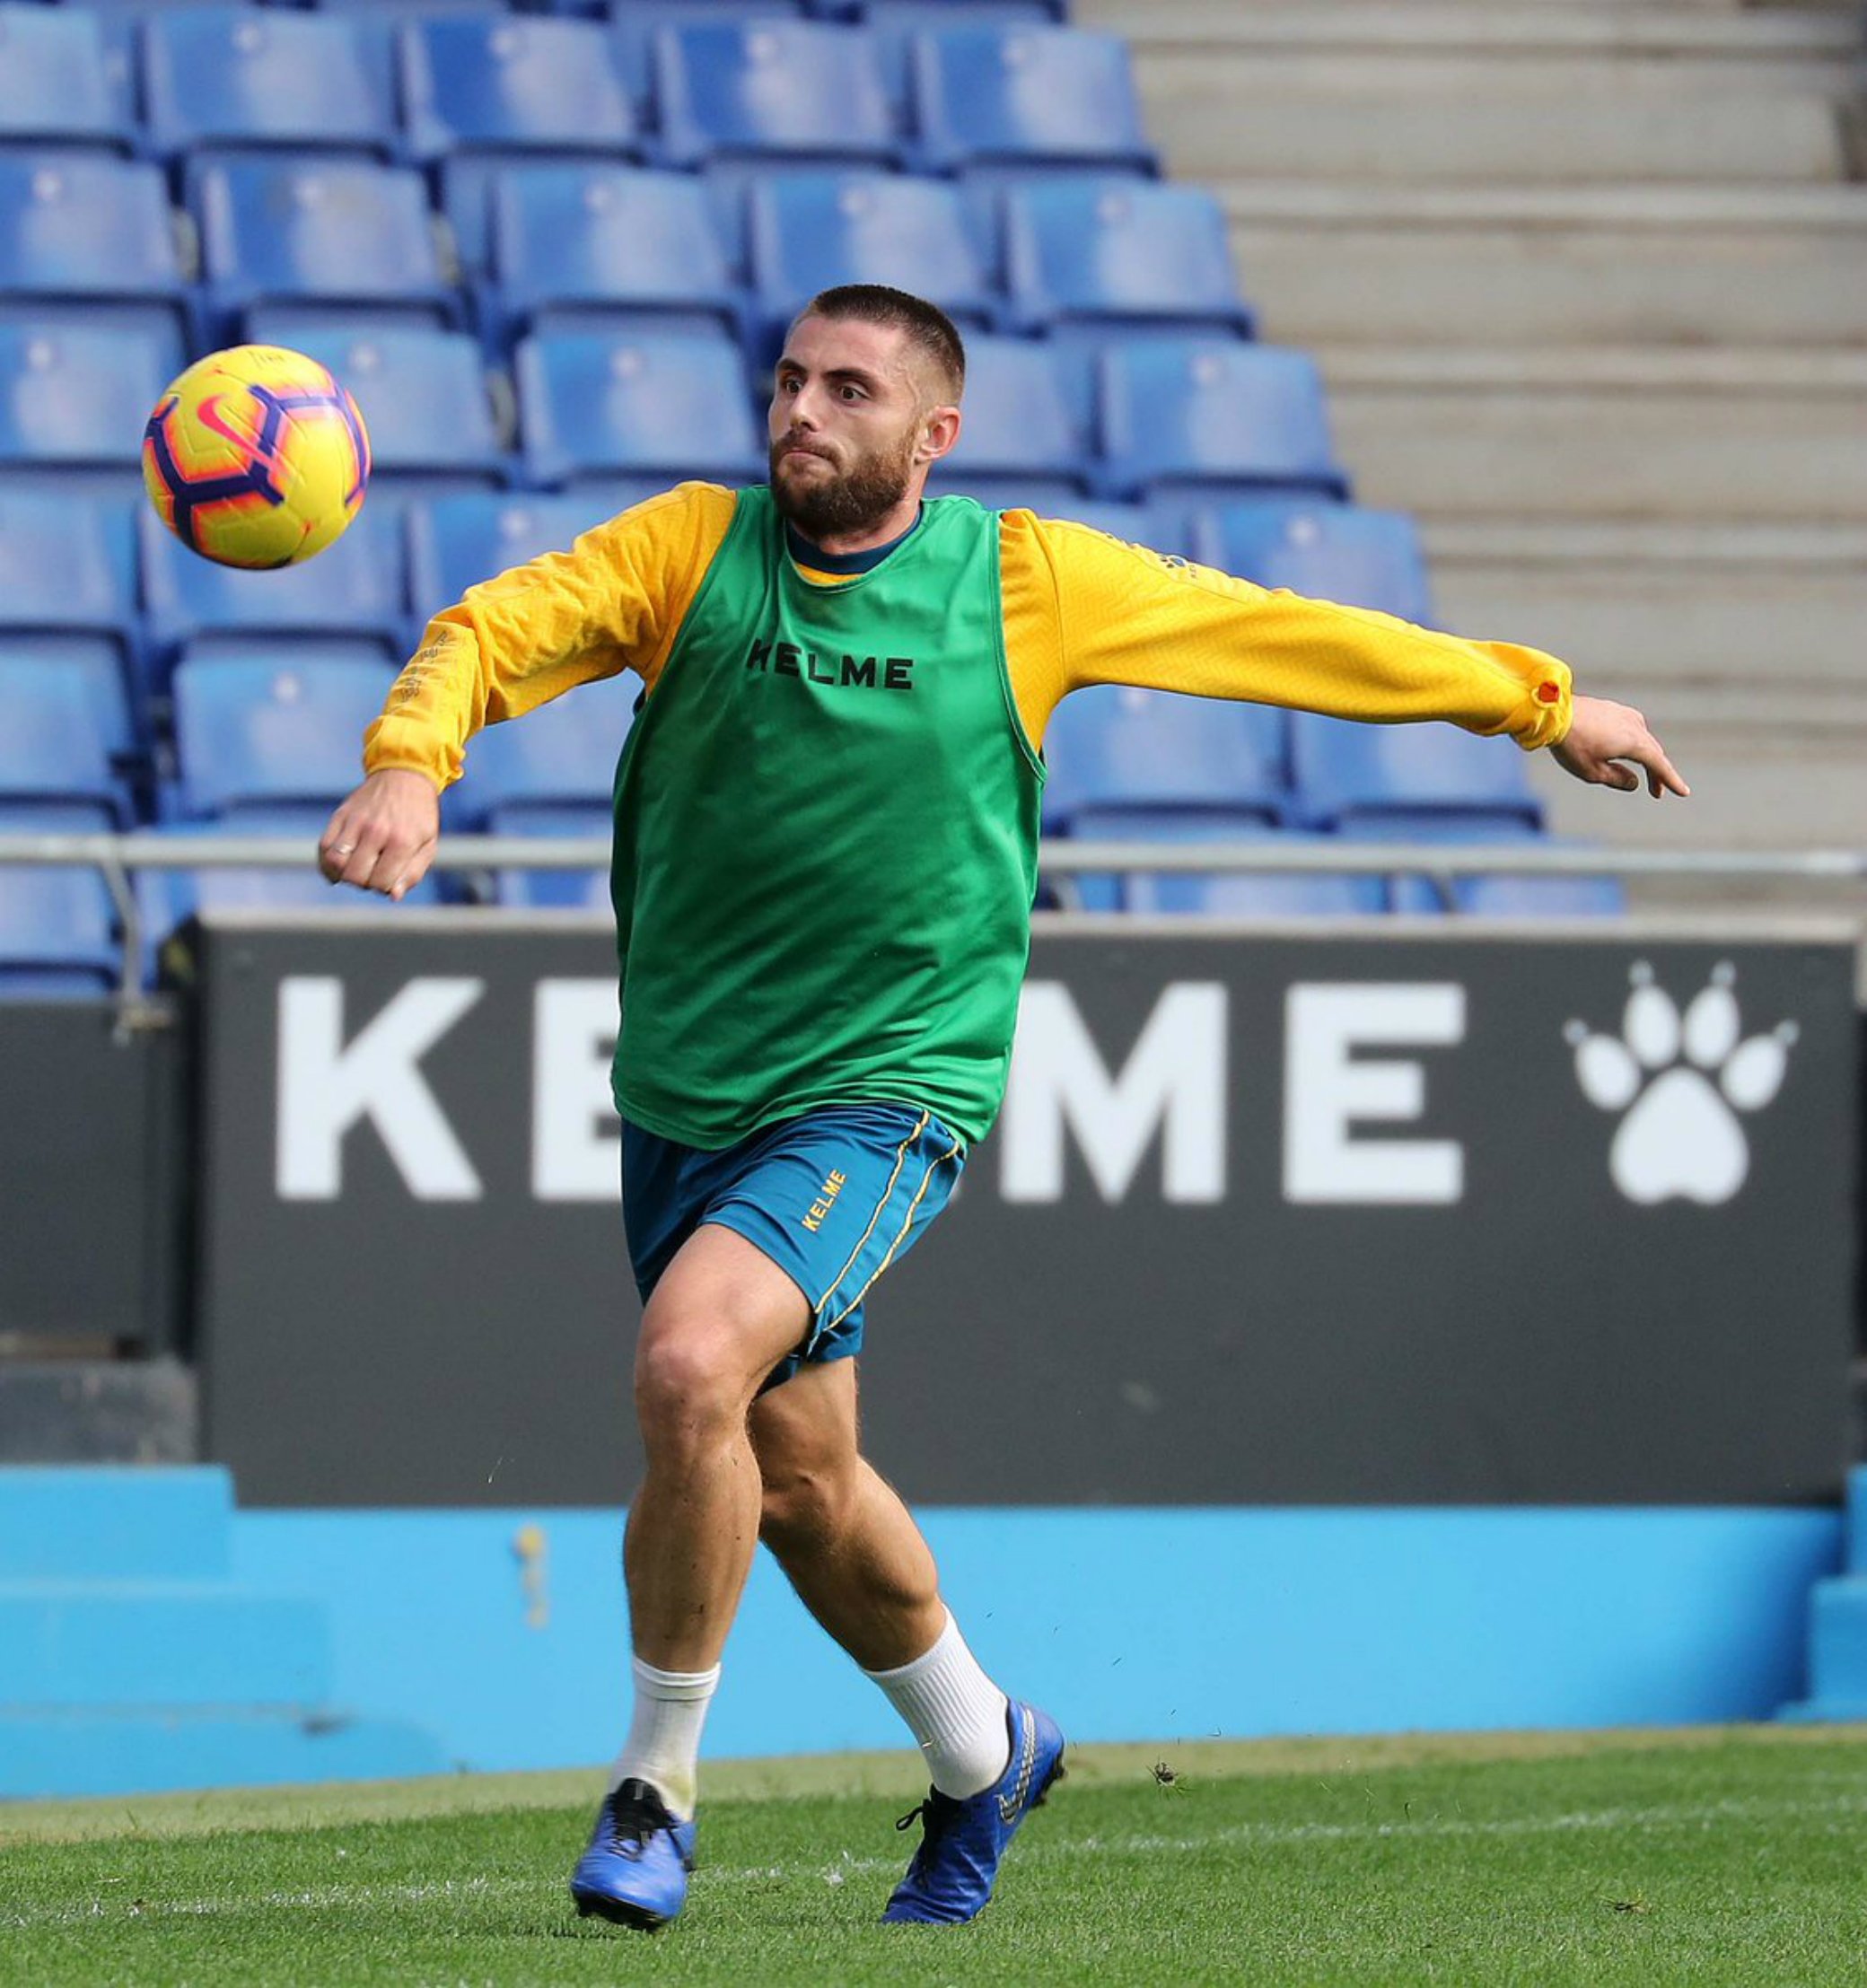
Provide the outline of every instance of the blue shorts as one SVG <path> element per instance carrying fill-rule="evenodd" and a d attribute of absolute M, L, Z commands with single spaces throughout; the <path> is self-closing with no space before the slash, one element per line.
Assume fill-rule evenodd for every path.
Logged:
<path fill-rule="evenodd" d="M 644 1303 L 679 1248 L 702 1223 L 718 1223 L 743 1236 L 791 1277 L 811 1306 L 811 1324 L 798 1347 L 775 1368 L 765 1386 L 788 1379 L 802 1365 L 855 1355 L 863 1345 L 863 1301 L 886 1267 L 904 1255 L 947 1202 L 964 1166 L 963 1143 L 931 1113 L 890 1103 L 830 1107 L 762 1129 L 730 1148 L 709 1152 L 667 1140 L 624 1120 L 622 1147 L 624 1216 L 632 1265 Z"/>

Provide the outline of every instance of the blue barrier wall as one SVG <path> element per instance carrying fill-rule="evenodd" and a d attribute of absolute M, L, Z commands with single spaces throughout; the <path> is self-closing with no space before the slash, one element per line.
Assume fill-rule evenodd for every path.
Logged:
<path fill-rule="evenodd" d="M 964 1631 L 995 1677 L 1049 1706 L 1079 1739 L 1702 1722 L 1766 1718 L 1804 1691 L 1810 1590 L 1841 1564 L 1841 1515 L 1832 1510 L 1446 1509 L 945 1510 L 921 1513 Z M 232 1573 L 244 1584 L 316 1598 L 329 1621 L 332 1701 L 373 1717 L 419 1722 L 462 1768 L 513 1769 L 595 1764 L 610 1756 L 624 1730 L 627 1668 L 617 1514 L 554 1511 L 250 1511 L 235 1515 Z M 762 1554 L 730 1646 L 706 1742 L 713 1757 L 900 1746 L 905 1737 L 885 1703 L 817 1629 Z"/>

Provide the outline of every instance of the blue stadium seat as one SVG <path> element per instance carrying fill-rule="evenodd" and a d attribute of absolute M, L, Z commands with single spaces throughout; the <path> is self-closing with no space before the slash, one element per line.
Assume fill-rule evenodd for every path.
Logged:
<path fill-rule="evenodd" d="M 129 502 L 98 502 L 79 495 L 0 490 L 0 643 L 15 649 L 30 636 L 38 650 L 71 642 L 115 657 L 124 683 L 133 680 L 133 661 L 140 636 L 133 521 Z"/>
<path fill-rule="evenodd" d="M 1313 360 L 1304 353 L 1227 340 L 1158 338 L 1130 341 L 1104 349 L 1100 365 L 1105 494 L 1122 496 L 1153 494 L 1240 495 L 1256 489 L 1345 497 L 1347 482 L 1334 460 L 1320 378 Z"/>
<path fill-rule="evenodd" d="M 240 314 L 257 305 L 292 302 L 336 322 L 351 316 L 395 316 L 451 326 L 461 320 L 460 301 L 443 273 L 420 173 L 346 160 L 219 160 L 203 168 L 197 193 L 206 297 L 215 321 L 211 335 L 224 343 L 238 337 Z"/>
<path fill-rule="evenodd" d="M 107 887 L 97 871 L 80 868 L 0 865 L 0 999 L 96 997 L 109 993 L 119 983 L 121 957 L 114 937 L 115 914 Z M 13 814 L 0 814 L 0 833 L 32 832 L 47 824 Z"/>
<path fill-rule="evenodd" d="M 110 47 L 94 14 L 81 9 L 7 4 L 0 7 L 0 145 L 92 145 L 124 153 L 133 150 L 134 135 L 120 92 L 112 81 Z"/>
<path fill-rule="evenodd" d="M 418 615 L 424 617 L 460 600 L 469 588 L 548 552 L 568 549 L 577 536 L 609 515 L 583 497 L 473 493 L 449 496 L 411 506 L 408 517 L 408 550 L 411 594 Z"/>
<path fill-rule="evenodd" d="M 987 335 L 967 340 L 967 375 L 960 439 L 952 455 L 935 469 L 935 490 L 959 486 L 989 503 L 995 485 L 1012 501 L 1022 502 L 1033 478 L 1061 479 L 1069 488 L 1059 494 L 1064 504 L 1082 499 L 1091 488 L 1088 438 L 1075 418 L 1048 346 L 1038 342 Z"/>
<path fill-rule="evenodd" d="M 787 159 L 797 162 L 868 161 L 898 164 L 903 149 L 878 49 L 867 34 L 847 28 L 792 20 L 710 20 L 657 29 L 653 45 L 655 91 L 661 119 L 659 151 L 666 163 L 688 167 L 721 158 Z"/>
<path fill-rule="evenodd" d="M 1430 587 L 1417 529 L 1410 516 L 1338 504 L 1249 504 L 1220 506 L 1197 513 L 1193 520 L 1194 555 L 1200 562 L 1270 588 L 1385 612 L 1416 624 L 1433 625 Z"/>
<path fill-rule="evenodd" d="M 315 802 L 333 806 L 360 780 L 363 734 L 379 714 L 396 671 L 390 664 L 309 652 L 298 658 L 185 660 L 177 669 L 173 684 L 175 742 L 180 777 L 178 805 L 188 817 L 232 816 L 251 806 Z"/>
<path fill-rule="evenodd" d="M 970 22 L 916 35 L 910 47 L 910 70 L 920 163 L 935 171 L 953 171 L 983 166 L 1059 166 L 1155 171 L 1158 161 L 1145 136 L 1126 41 L 1118 36 L 1052 26 Z"/>
<path fill-rule="evenodd" d="M 1394 909 L 1413 915 L 1435 915 L 1446 913 L 1512 919 L 1585 918 L 1622 915 L 1626 908 L 1625 889 L 1619 879 L 1605 874 L 1582 875 L 1529 874 L 1504 871 L 1452 877 L 1448 886 L 1426 873 L 1402 871 L 1391 876 Z M 1521 845 L 1539 848 L 1553 845 L 1551 839 L 1525 819 L 1494 812 L 1465 815 L 1413 811 L 1360 816 L 1349 827 L 1357 839 L 1372 844 L 1403 842 L 1436 845 Z"/>
<path fill-rule="evenodd" d="M 120 770 L 133 749 L 130 713 L 122 676 L 108 654 L 83 654 L 19 648 L 0 634 L 0 709 L 7 714 L 0 732 L 0 804 L 31 801 L 85 804 L 106 812 L 116 823 L 127 823 L 132 810 Z"/>
<path fill-rule="evenodd" d="M 641 682 L 627 673 L 580 686 L 514 721 L 490 726 L 476 737 L 468 749 L 466 772 L 453 793 L 463 819 L 479 822 L 493 832 L 508 832 L 512 810 L 584 810 L 609 805 L 619 756 L 630 729 Z"/>
<path fill-rule="evenodd" d="M 405 122 L 411 155 L 437 167 L 444 212 L 451 217 L 464 262 L 477 269 L 485 262 L 486 196 L 492 170 L 502 162 L 542 156 L 580 155 L 607 161 L 640 155 L 637 118 L 614 37 L 595 22 L 530 18 L 489 13 L 431 18 L 408 22 L 400 31 Z"/>
<path fill-rule="evenodd" d="M 1214 196 L 1201 188 L 1097 175 L 1057 175 L 1010 184 L 1003 196 L 1003 223 L 1010 328 L 1024 331 L 1144 328 L 1196 329 L 1248 337 L 1254 328 L 1251 313 L 1239 295 L 1223 214 Z"/>
<path fill-rule="evenodd" d="M 211 866 L 139 869 L 133 880 L 142 931 L 145 980 L 153 981 L 169 940 L 196 913 L 249 910 L 300 913 L 391 911 L 395 903 L 375 893 L 330 886 L 308 854 L 328 821 L 330 807 L 321 802 L 306 807 L 256 805 L 240 808 L 235 818 L 162 823 L 153 831 L 183 847 L 203 836 L 226 834 L 288 839 L 303 846 L 307 859 L 288 868 Z M 436 875 L 432 872 L 400 899 L 402 906 L 434 905 L 443 901 Z"/>
<path fill-rule="evenodd" d="M 190 301 L 162 172 L 153 164 L 80 154 L 0 153 L 0 315 L 15 318 L 81 304 L 89 321 L 121 320 L 134 328 L 165 331 L 173 362 L 167 379 L 181 363 L 191 324 Z"/>
<path fill-rule="evenodd" d="M 522 455 L 530 479 L 548 488 L 575 479 L 621 477 L 673 481 L 697 475 L 723 481 L 758 480 L 765 473 L 767 455 L 753 413 L 738 346 L 723 338 L 556 333 L 522 340 L 514 355 Z"/>
<path fill-rule="evenodd" d="M 396 322 L 353 329 L 327 326 L 288 311 L 262 308 L 249 314 L 250 329 L 258 339 L 299 350 L 326 365 L 355 398 L 369 436 L 373 503 L 399 491 L 407 496 L 474 486 L 495 487 L 504 480 L 506 466 L 477 341 L 469 334 Z"/>
<path fill-rule="evenodd" d="M 620 69 L 643 128 L 656 123 L 653 69 L 653 38 L 662 26 L 679 23 L 800 18 L 805 11 L 802 0 L 557 0 L 546 10 L 561 14 L 593 16 L 608 22 Z"/>
<path fill-rule="evenodd" d="M 509 166 L 495 174 L 491 193 L 490 275 L 480 315 L 502 346 L 514 331 L 574 328 L 578 321 L 594 319 L 671 332 L 712 328 L 737 337 L 741 310 L 725 247 L 715 232 L 714 203 L 706 187 L 692 175 L 604 163 Z"/>
<path fill-rule="evenodd" d="M 1049 774 L 1044 798 L 1045 822 L 1055 830 L 1074 833 L 1077 818 L 1087 810 L 1217 811 L 1232 819 L 1249 818 L 1274 826 L 1284 819 L 1290 801 L 1284 756 L 1285 714 L 1269 707 L 1127 687 L 1095 686 L 1073 692 L 1058 705 L 1041 745 Z"/>
<path fill-rule="evenodd" d="M 497 901 L 502 905 L 531 908 L 575 909 L 610 912 L 610 880 L 607 868 L 570 871 L 511 867 L 497 872 L 495 885 Z M 613 834 L 613 813 L 608 805 L 512 807 L 503 810 L 497 826 L 499 834 L 511 836 L 610 837 Z"/>
<path fill-rule="evenodd" d="M 378 22 L 239 5 L 220 5 L 156 13 L 144 22 L 142 32 L 145 119 L 151 148 L 161 156 L 194 162 L 215 149 L 286 146 L 298 151 L 338 150 L 390 160 L 399 153 L 392 57 L 386 31 Z"/>
<path fill-rule="evenodd" d="M 1267 918 L 1381 915 L 1389 909 L 1389 888 L 1381 874 L 1267 871 L 1132 871 L 1104 877 L 1085 873 L 1074 894 L 1083 909 L 1119 909 L 1135 914 Z M 1144 810 L 1091 810 L 1079 818 L 1074 833 L 1079 839 L 1143 840 L 1179 844 L 1259 842 L 1284 846 L 1310 839 L 1265 827 L 1261 821 L 1214 815 L 1164 814 Z"/>
<path fill-rule="evenodd" d="M 0 474 L 12 489 L 82 487 L 126 499 L 141 495 L 140 440 L 150 411 L 172 375 L 171 342 L 165 334 L 109 323 L 0 321 Z"/>
<path fill-rule="evenodd" d="M 1529 785 L 1522 751 L 1509 739 L 1478 737 L 1450 723 L 1364 724 L 1300 711 L 1292 714 L 1292 770 L 1303 819 L 1345 834 L 1382 834 L 1391 838 L 1437 834 L 1463 820 L 1470 833 L 1519 833 L 1541 827 L 1542 809 Z"/>
<path fill-rule="evenodd" d="M 309 563 L 253 573 L 217 565 L 188 551 L 146 511 L 139 520 L 146 625 L 152 643 L 166 656 L 182 648 L 196 655 L 247 655 L 286 639 L 327 644 L 346 639 L 383 661 L 402 659 L 408 615 L 403 547 L 397 534 L 371 537 L 355 527 Z"/>
<path fill-rule="evenodd" d="M 763 362 L 775 362 L 790 322 L 802 303 L 822 288 L 841 283 L 880 283 L 926 295 L 966 328 L 989 323 L 994 303 L 971 228 L 955 190 L 934 180 L 864 170 L 786 174 L 757 180 L 749 192 L 749 239 L 755 316 Z"/>
<path fill-rule="evenodd" d="M 977 20 L 992 21 L 1012 20 L 1063 23 L 1069 18 L 1068 0 L 811 0 L 808 11 L 822 18 L 855 21 L 882 28 L 904 17 L 958 26 Z"/>

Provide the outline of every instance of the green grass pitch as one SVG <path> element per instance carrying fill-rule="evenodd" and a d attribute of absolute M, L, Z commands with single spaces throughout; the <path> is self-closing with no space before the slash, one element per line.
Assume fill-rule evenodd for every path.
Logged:
<path fill-rule="evenodd" d="M 550 1774 L 0 1808 L 0 1983 L 39 1988 L 296 1988 L 636 1982 L 842 1984 L 1867 1984 L 1867 1729 L 1763 1729 L 1081 1748 L 1065 1782 L 1021 1835 L 988 1913 L 967 1929 L 883 1928 L 873 1922 L 911 1843 L 890 1826 L 916 1799 L 911 1756 L 708 1767 L 697 1881 L 682 1921 L 653 1937 L 576 1919 L 564 1887 L 599 1791 L 597 1775 Z"/>

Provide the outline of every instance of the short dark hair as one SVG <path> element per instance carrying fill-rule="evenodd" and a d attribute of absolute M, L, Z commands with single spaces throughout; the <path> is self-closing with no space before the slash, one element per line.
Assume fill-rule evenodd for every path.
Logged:
<path fill-rule="evenodd" d="M 830 287 L 818 293 L 799 311 L 797 321 L 812 315 L 832 320 L 863 321 L 906 332 L 909 340 L 935 368 L 956 403 L 963 392 L 967 365 L 961 336 L 950 318 L 934 304 L 909 293 L 879 284 L 849 284 Z"/>

